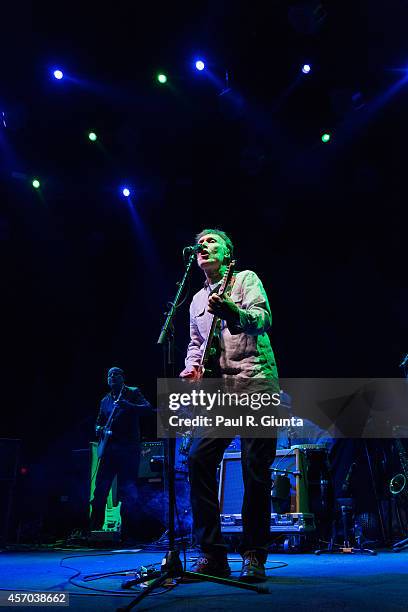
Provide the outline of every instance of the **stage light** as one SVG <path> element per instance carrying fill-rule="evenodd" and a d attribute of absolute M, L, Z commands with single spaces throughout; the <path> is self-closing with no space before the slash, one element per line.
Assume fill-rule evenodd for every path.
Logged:
<path fill-rule="evenodd" d="M 167 82 L 167 76 L 165 74 L 161 73 L 160 73 L 158 74 L 157 75 L 157 79 L 159 83 L 164 84 Z"/>
<path fill-rule="evenodd" d="M 123 196 L 128 197 L 129 197 L 131 192 L 130 191 L 129 189 L 125 187 L 125 188 L 122 189 L 122 192 Z"/>
<path fill-rule="evenodd" d="M 88 135 L 89 140 L 93 142 L 95 142 L 97 140 L 97 136 L 94 132 L 90 132 Z"/>
<path fill-rule="evenodd" d="M 205 63 L 201 60 L 197 60 L 195 63 L 195 66 L 198 71 L 203 71 L 205 67 Z"/>
<path fill-rule="evenodd" d="M 304 64 L 302 67 L 302 71 L 304 74 L 308 74 L 311 70 L 311 66 L 308 64 Z"/>
<path fill-rule="evenodd" d="M 324 133 L 323 133 L 321 137 L 321 141 L 324 143 L 328 143 L 330 141 L 331 137 L 330 133 L 326 132 Z"/>
<path fill-rule="evenodd" d="M 38 179 L 34 179 L 32 182 L 32 184 L 33 188 L 38 189 L 40 188 L 40 181 Z"/>
<path fill-rule="evenodd" d="M 57 69 L 58 70 L 54 70 L 53 74 L 55 79 L 60 80 L 64 77 L 63 72 L 61 70 Z"/>

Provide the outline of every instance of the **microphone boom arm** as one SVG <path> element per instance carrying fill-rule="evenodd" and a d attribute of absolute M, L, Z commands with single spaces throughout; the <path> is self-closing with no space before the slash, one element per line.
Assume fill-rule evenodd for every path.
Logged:
<path fill-rule="evenodd" d="M 172 324 L 172 321 L 175 315 L 176 310 L 179 304 L 181 296 L 183 292 L 193 263 L 195 259 L 196 251 L 190 251 L 189 259 L 187 263 L 184 275 L 178 287 L 176 295 L 174 299 L 171 303 L 171 307 L 167 315 L 156 344 L 162 345 L 165 343 L 167 338 L 169 334 L 169 330 Z"/>

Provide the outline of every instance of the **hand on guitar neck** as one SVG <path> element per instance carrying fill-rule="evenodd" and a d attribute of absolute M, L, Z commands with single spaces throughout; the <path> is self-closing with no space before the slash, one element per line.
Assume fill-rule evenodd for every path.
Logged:
<path fill-rule="evenodd" d="M 208 302 L 208 312 L 209 312 L 219 318 L 224 320 L 228 323 L 235 323 L 239 321 L 239 309 L 237 305 L 227 295 L 221 296 L 216 293 L 210 295 Z"/>

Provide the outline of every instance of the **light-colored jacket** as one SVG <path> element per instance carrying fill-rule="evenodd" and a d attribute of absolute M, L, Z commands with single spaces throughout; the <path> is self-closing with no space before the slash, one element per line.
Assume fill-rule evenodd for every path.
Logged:
<path fill-rule="evenodd" d="M 261 281 L 254 272 L 247 270 L 236 274 L 230 297 L 240 309 L 239 318 L 239 323 L 233 326 L 227 327 L 225 321 L 222 321 L 220 366 L 223 375 L 264 378 L 277 378 L 277 370 L 274 355 L 267 332 L 271 326 L 272 318 L 269 302 Z M 212 319 L 212 315 L 208 312 L 207 307 L 210 288 L 206 286 L 194 295 L 190 307 L 190 341 L 185 362 L 186 366 L 199 365 L 203 350 L 203 346 L 208 334 Z"/>

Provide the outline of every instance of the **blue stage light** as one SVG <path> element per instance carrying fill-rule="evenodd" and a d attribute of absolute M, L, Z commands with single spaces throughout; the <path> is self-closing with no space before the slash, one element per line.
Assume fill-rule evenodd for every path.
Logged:
<path fill-rule="evenodd" d="M 131 192 L 130 191 L 129 189 L 125 187 L 125 188 L 122 189 L 122 193 L 125 197 L 129 197 Z"/>
<path fill-rule="evenodd" d="M 198 60 L 195 62 L 195 66 L 198 71 L 200 71 L 204 70 L 205 66 L 205 64 L 202 60 Z"/>
<path fill-rule="evenodd" d="M 54 78 L 58 80 L 61 80 L 63 77 L 64 76 L 62 71 L 58 69 L 55 69 L 53 73 Z"/>
<path fill-rule="evenodd" d="M 302 67 L 302 71 L 304 74 L 308 74 L 311 70 L 311 66 L 308 64 L 304 64 Z"/>

